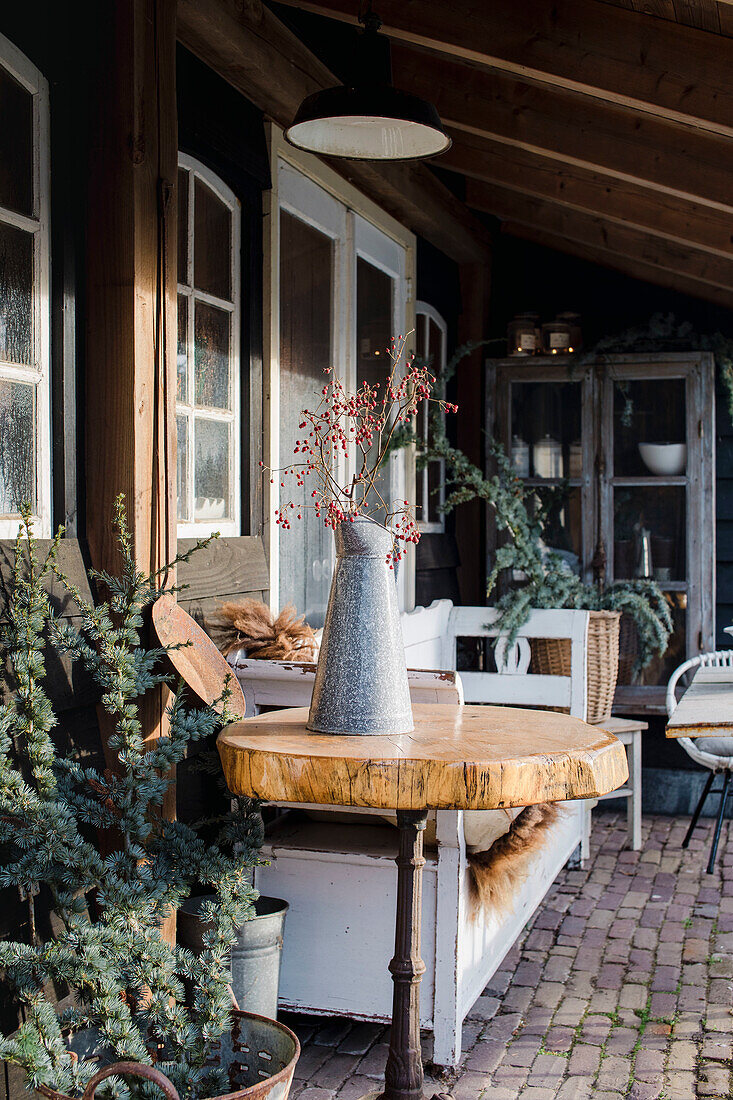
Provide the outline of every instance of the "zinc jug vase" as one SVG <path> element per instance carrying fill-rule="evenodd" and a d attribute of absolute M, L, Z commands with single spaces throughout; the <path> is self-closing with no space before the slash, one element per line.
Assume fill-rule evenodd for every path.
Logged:
<path fill-rule="evenodd" d="M 393 536 L 384 526 L 367 517 L 358 516 L 352 520 L 342 522 L 335 530 L 336 557 L 307 727 L 312 732 L 332 734 L 369 735 L 396 735 L 410 732 L 414 729 L 394 571 L 387 560 L 393 549 Z"/>

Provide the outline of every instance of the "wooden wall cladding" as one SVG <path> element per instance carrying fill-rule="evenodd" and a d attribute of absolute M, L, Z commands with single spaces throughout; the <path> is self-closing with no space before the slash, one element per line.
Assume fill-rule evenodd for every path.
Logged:
<path fill-rule="evenodd" d="M 57 714 L 66 710 L 96 704 L 99 694 L 89 676 L 79 663 L 74 663 L 67 657 L 59 655 L 49 646 L 45 653 L 47 674 L 46 688 Z M 77 589 L 84 600 L 95 602 L 87 575 L 87 569 L 80 541 L 75 539 L 63 539 L 59 545 L 57 557 L 58 568 Z M 81 623 L 80 609 L 59 578 L 51 573 L 47 579 L 46 589 L 49 593 L 51 606 L 56 615 L 77 625 Z M 0 622 L 5 618 L 15 560 L 15 542 L 2 539 L 0 543 Z M 43 561 L 51 546 L 51 540 L 37 540 L 37 555 Z M 3 682 L 0 695 L 4 696 L 7 689 Z"/>
<path fill-rule="evenodd" d="M 269 588 L 269 571 L 262 538 L 254 536 L 216 539 L 205 548 L 195 553 L 190 561 L 178 567 L 178 583 L 189 586 L 179 594 L 179 601 L 193 617 L 203 625 L 214 616 L 220 603 L 247 597 L 267 599 Z M 192 539 L 181 539 L 178 543 L 179 552 L 190 549 L 196 542 Z"/>
<path fill-rule="evenodd" d="M 716 647 L 726 649 L 730 647 L 730 639 L 723 629 L 733 622 L 733 425 L 728 409 L 727 397 L 719 385 L 716 394 L 716 633 Z"/>

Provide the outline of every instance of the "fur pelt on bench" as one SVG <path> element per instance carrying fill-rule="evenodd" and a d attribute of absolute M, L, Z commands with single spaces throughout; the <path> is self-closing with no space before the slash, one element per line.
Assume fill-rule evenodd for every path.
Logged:
<path fill-rule="evenodd" d="M 513 821 L 506 833 L 498 838 L 487 851 L 469 853 L 468 858 L 472 889 L 472 898 L 477 909 L 489 909 L 498 910 L 510 908 L 518 888 L 531 869 L 531 856 L 543 847 L 548 829 L 557 821 L 562 809 L 553 803 L 542 803 L 525 807 Z"/>
<path fill-rule="evenodd" d="M 224 603 L 218 608 L 216 620 L 212 625 L 216 631 L 216 639 L 218 646 L 225 656 L 238 649 L 245 649 L 248 658 L 259 660 L 289 660 L 307 663 L 317 660 L 319 648 L 313 630 L 305 622 L 304 616 L 298 617 L 295 608 L 291 605 L 286 606 L 275 618 L 267 606 L 260 601 L 249 598 L 234 602 Z"/>

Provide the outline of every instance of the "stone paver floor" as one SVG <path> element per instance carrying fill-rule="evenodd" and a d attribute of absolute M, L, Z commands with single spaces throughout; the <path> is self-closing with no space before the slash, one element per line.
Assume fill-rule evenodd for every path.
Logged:
<path fill-rule="evenodd" d="M 691 1100 L 698 1097 L 730 1098 L 733 1060 L 733 836 L 729 822 L 724 824 L 716 870 L 710 877 L 705 872 L 713 822 L 701 822 L 686 853 L 679 848 L 689 820 L 658 817 L 644 819 L 644 847 L 639 853 L 626 850 L 625 820 L 621 815 L 595 811 L 591 855 L 584 870 L 564 870 L 535 917 L 475 1005 L 464 1026 L 464 1054 L 451 1088 L 456 1100 Z M 283 1015 L 300 1033 L 303 1046 L 291 1100 L 356 1100 L 379 1085 L 386 1054 L 387 1029 L 381 1025 Z M 440 1091 L 441 1082 L 427 1074 L 426 1095 Z"/>

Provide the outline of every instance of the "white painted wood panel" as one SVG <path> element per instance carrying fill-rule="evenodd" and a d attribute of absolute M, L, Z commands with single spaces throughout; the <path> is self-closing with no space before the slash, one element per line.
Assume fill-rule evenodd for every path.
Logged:
<path fill-rule="evenodd" d="M 262 893 L 285 898 L 290 906 L 286 919 L 279 1006 L 323 1014 L 341 1014 L 356 1018 L 390 1021 L 393 985 L 388 967 L 394 948 L 394 919 L 396 900 L 396 875 L 397 831 L 389 826 L 329 824 L 307 821 L 301 825 L 299 838 L 290 831 L 286 838 L 268 843 L 263 855 L 272 865 L 256 869 L 255 884 Z M 422 954 L 427 969 L 421 985 L 421 1026 L 432 1027 L 435 980 L 435 944 L 437 881 L 437 851 L 428 849 L 423 879 L 423 931 Z"/>
<path fill-rule="evenodd" d="M 529 865 L 529 872 L 516 896 L 515 903 L 510 912 L 503 911 L 484 913 L 480 919 L 471 919 L 471 913 L 464 915 L 459 936 L 458 979 L 460 994 L 459 1015 L 463 1019 L 482 992 L 490 978 L 497 970 L 522 929 L 541 903 L 550 886 L 581 841 L 584 813 L 584 802 L 563 804 L 563 815 L 548 833 L 542 849 Z M 436 1051 L 435 1058 L 440 1064 L 442 1051 Z M 468 880 L 463 883 L 463 893 L 467 892 Z"/>

